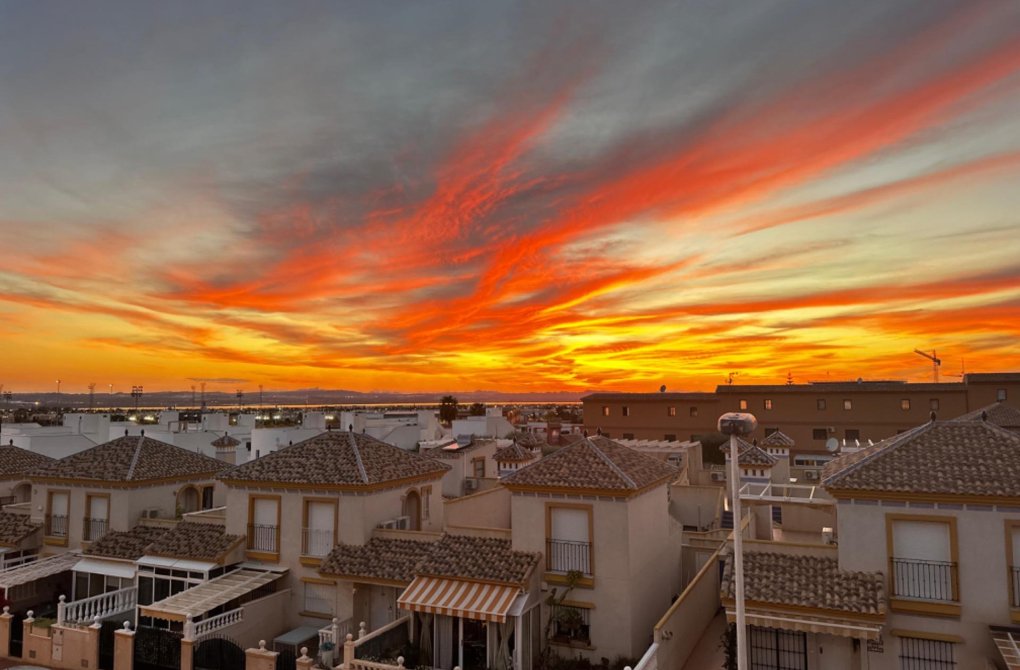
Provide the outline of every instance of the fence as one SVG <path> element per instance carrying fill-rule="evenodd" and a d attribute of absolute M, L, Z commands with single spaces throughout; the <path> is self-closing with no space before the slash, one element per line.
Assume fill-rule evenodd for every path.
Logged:
<path fill-rule="evenodd" d="M 59 624 L 82 625 L 90 624 L 97 619 L 101 620 L 121 612 L 133 610 L 137 602 L 137 587 L 129 587 L 123 589 L 66 603 L 66 596 L 60 595 L 57 610 L 57 620 Z"/>
<path fill-rule="evenodd" d="M 576 571 L 586 575 L 591 575 L 591 542 L 585 542 L 550 539 L 547 542 L 547 569 L 551 571 L 564 572 Z"/>
<path fill-rule="evenodd" d="M 951 562 L 913 559 L 891 558 L 894 580 L 894 595 L 925 600 L 951 601 L 955 600 L 956 564 Z"/>

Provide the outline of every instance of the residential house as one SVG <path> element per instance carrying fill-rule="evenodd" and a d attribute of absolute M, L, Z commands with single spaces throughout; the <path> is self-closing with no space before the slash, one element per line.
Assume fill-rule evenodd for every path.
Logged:
<path fill-rule="evenodd" d="M 423 455 L 440 461 L 451 466 L 442 481 L 442 495 L 449 497 L 455 497 L 494 487 L 498 478 L 498 465 L 494 459 L 497 449 L 512 444 L 507 440 L 500 440 L 462 435 L 454 442 L 422 451 Z"/>
<path fill-rule="evenodd" d="M 11 504 L 29 502 L 31 498 L 31 484 L 27 479 L 27 473 L 37 467 L 53 462 L 54 458 L 14 446 L 13 438 L 8 444 L 0 446 L 0 506 Z"/>
<path fill-rule="evenodd" d="M 37 467 L 30 474 L 33 488 L 30 518 L 44 525 L 44 543 L 54 551 L 78 550 L 99 539 L 110 530 L 126 531 L 134 527 L 140 518 L 175 518 L 181 513 L 215 506 L 217 499 L 215 475 L 226 467 L 221 461 L 149 438 L 143 435 L 125 436 Z"/>
<path fill-rule="evenodd" d="M 600 436 L 583 438 L 501 479 L 510 492 L 512 545 L 515 550 L 543 554 L 542 584 L 554 597 L 554 605 L 543 612 L 543 623 L 552 619 L 552 644 L 562 656 L 581 656 L 593 660 L 621 657 L 638 659 L 650 644 L 652 626 L 678 591 L 680 574 L 680 526 L 669 514 L 669 485 L 679 474 L 677 468 Z"/>
<path fill-rule="evenodd" d="M 341 431 L 328 431 L 224 472 L 219 479 L 227 486 L 226 529 L 228 534 L 246 537 L 245 554 L 248 561 L 287 570 L 292 600 L 282 611 L 287 622 L 295 626 L 326 626 L 334 617 L 346 622 L 355 615 L 354 585 L 318 573 L 324 559 L 338 545 L 364 545 L 372 539 L 374 529 L 379 526 L 417 531 L 440 531 L 444 523 L 440 480 L 450 467 L 436 460 L 401 449 L 364 434 Z M 370 597 L 389 598 L 393 595 L 384 592 Z M 385 589 L 385 585 L 373 584 L 370 588 Z"/>

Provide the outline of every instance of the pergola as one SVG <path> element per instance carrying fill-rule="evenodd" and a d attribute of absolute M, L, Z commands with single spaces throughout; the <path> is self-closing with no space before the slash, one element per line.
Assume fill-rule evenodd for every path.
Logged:
<path fill-rule="evenodd" d="M 255 591 L 264 586 L 284 576 L 286 572 L 276 572 L 248 569 L 241 569 L 193 587 L 152 604 L 139 607 L 140 615 L 164 620 L 184 622 L 188 618 L 195 620 L 214 609 Z"/>

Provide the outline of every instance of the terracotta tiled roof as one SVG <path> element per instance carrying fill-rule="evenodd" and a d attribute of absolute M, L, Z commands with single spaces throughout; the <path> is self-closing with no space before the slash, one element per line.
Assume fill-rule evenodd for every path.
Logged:
<path fill-rule="evenodd" d="M 144 552 L 148 555 L 211 561 L 216 560 L 240 543 L 244 536 L 226 534 L 224 527 L 219 525 L 190 522 L 180 522 L 149 545 Z"/>
<path fill-rule="evenodd" d="M 852 490 L 974 496 L 1020 497 L 1020 436 L 987 422 L 933 421 L 831 462 L 823 468 L 823 485 L 830 490 Z"/>
<path fill-rule="evenodd" d="M 452 535 L 444 535 L 432 548 L 415 569 L 417 575 L 480 580 L 523 585 L 540 561 L 541 554 L 513 550 L 509 539 L 473 537 Z"/>
<path fill-rule="evenodd" d="M 614 490 L 622 493 L 637 491 L 654 484 L 667 481 L 679 474 L 676 468 L 650 456 L 621 445 L 605 437 L 599 436 L 582 439 L 534 462 L 506 477 L 503 481 L 509 487 L 519 486 L 582 489 Z"/>
<path fill-rule="evenodd" d="M 415 568 L 432 549 L 434 542 L 388 538 L 372 538 L 364 545 L 352 545 L 342 544 L 334 548 L 323 561 L 320 570 L 322 574 L 345 577 L 351 577 L 410 583 L 415 576 Z"/>
<path fill-rule="evenodd" d="M 211 442 L 211 445 L 217 447 L 235 447 L 239 445 L 240 441 L 232 437 L 225 432 L 224 435 Z"/>
<path fill-rule="evenodd" d="M 547 445 L 547 441 L 534 433 L 527 431 L 513 433 L 510 437 L 519 445 L 529 450 L 538 450 Z"/>
<path fill-rule="evenodd" d="M 737 438 L 738 448 L 738 465 L 747 466 L 759 466 L 770 467 L 774 465 L 778 459 L 756 445 L 752 444 L 741 438 Z M 718 447 L 728 457 L 730 453 L 729 441 L 726 441 Z"/>
<path fill-rule="evenodd" d="M 28 515 L 5 512 L 0 512 L 0 546 L 11 547 L 15 547 L 32 534 L 39 530 L 42 525 L 31 521 Z"/>
<path fill-rule="evenodd" d="M 136 560 L 146 553 L 145 549 L 168 532 L 168 528 L 138 525 L 126 532 L 116 531 L 111 531 L 98 540 L 92 543 L 84 552 L 85 554 L 109 558 Z"/>
<path fill-rule="evenodd" d="M 513 463 L 526 462 L 537 458 L 539 454 L 524 447 L 517 441 L 510 445 L 497 450 L 494 454 L 493 458 L 498 463 Z"/>
<path fill-rule="evenodd" d="M 210 477 L 224 469 L 225 465 L 222 461 L 172 445 L 143 436 L 125 436 L 37 467 L 30 473 L 32 477 L 114 482 L 146 482 L 155 480 Z"/>
<path fill-rule="evenodd" d="M 1001 427 L 1013 430 L 1020 429 L 1020 409 L 1007 404 L 1004 402 L 997 402 L 956 418 L 952 421 L 967 421 L 971 422 L 987 420 L 989 422 Z"/>
<path fill-rule="evenodd" d="M 886 610 L 883 575 L 879 572 L 852 572 L 839 570 L 837 558 L 767 552 L 745 552 L 743 561 L 745 597 L 747 601 L 784 606 L 819 608 L 836 612 L 882 616 Z M 733 598 L 733 562 L 731 553 L 726 560 L 721 583 L 721 596 L 727 599 Z"/>
<path fill-rule="evenodd" d="M 795 443 L 793 439 L 781 431 L 777 430 L 764 438 L 761 444 L 762 446 L 781 447 L 787 447 L 787 448 L 795 446 Z"/>
<path fill-rule="evenodd" d="M 13 479 L 20 478 L 30 471 L 38 467 L 55 462 L 53 458 L 8 444 L 0 447 L 0 479 Z"/>
<path fill-rule="evenodd" d="M 364 434 L 341 431 L 329 431 L 223 472 L 220 478 L 230 483 L 259 482 L 274 482 L 345 488 L 350 487 L 364 487 L 412 478 L 439 478 L 451 467 L 434 459 L 401 449 Z"/>

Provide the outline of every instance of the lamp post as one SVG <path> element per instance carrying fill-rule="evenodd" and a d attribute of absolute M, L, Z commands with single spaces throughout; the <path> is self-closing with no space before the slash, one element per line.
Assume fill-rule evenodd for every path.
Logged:
<path fill-rule="evenodd" d="M 747 670 L 747 653 L 743 567 L 739 469 L 738 464 L 739 455 L 738 438 L 752 434 L 757 426 L 757 420 L 751 413 L 724 413 L 718 420 L 718 432 L 729 436 L 730 446 L 730 470 L 729 474 L 734 522 L 734 590 L 736 617 L 737 657 L 738 670 Z"/>

